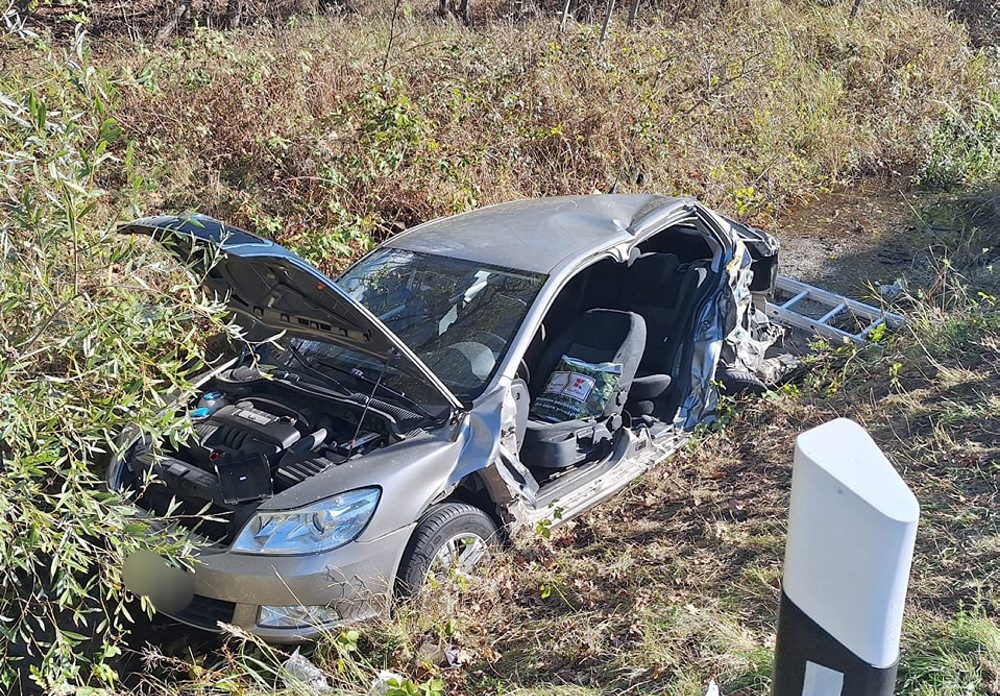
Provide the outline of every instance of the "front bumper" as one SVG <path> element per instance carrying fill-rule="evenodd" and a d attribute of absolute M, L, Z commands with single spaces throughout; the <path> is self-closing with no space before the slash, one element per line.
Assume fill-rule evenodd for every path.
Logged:
<path fill-rule="evenodd" d="M 410 525 L 373 540 L 353 542 L 328 552 L 307 556 L 268 556 L 241 554 L 205 548 L 198 556 L 194 572 L 194 600 L 183 610 L 165 613 L 178 621 L 207 630 L 218 630 L 219 621 L 237 626 L 272 643 L 293 643 L 311 639 L 327 629 L 372 618 L 384 610 L 390 597 L 401 557 L 415 525 Z M 279 606 L 330 607 L 341 617 L 339 622 L 318 627 L 272 628 L 257 625 L 258 612 L 262 605 Z"/>

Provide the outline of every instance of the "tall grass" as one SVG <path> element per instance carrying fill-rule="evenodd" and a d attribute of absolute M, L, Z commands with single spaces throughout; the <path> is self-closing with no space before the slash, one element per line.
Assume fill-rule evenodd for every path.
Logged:
<path fill-rule="evenodd" d="M 0 616 L 0 685 L 34 684 L 52 693 L 78 683 L 113 684 L 117 676 L 112 666 L 135 606 L 127 607 L 119 575 L 124 556 L 139 546 L 177 552 L 165 540 L 150 537 L 146 523 L 134 520 L 120 500 L 101 489 L 102 465 L 115 450 L 115 438 L 128 423 L 144 432 L 169 435 L 181 427 L 164 400 L 171 391 L 185 387 L 203 359 L 199 331 L 220 331 L 220 306 L 199 294 L 196 279 L 173 271 L 148 250 L 115 234 L 114 225 L 135 210 L 143 179 L 120 126 L 111 114 L 117 99 L 116 86 L 92 65 L 81 33 L 67 51 L 47 50 L 31 75 L 4 75 L 0 80 L 0 325 Z"/>
<path fill-rule="evenodd" d="M 203 336 L 222 330 L 219 305 L 200 294 L 198 279 L 164 261 L 153 249 L 113 233 L 117 222 L 142 212 L 195 208 L 279 239 L 325 267 L 338 266 L 400 228 L 428 218 L 508 198 L 609 189 L 693 194 L 741 216 L 765 218 L 788 201 L 863 172 L 935 161 L 925 145 L 931 133 L 960 134 L 947 120 L 976 121 L 991 64 L 969 47 L 963 30 L 913 2 L 871 3 L 854 23 L 841 5 L 732 0 L 693 19 L 650 13 L 642 29 L 614 34 L 603 47 L 586 24 L 558 34 L 552 21 L 495 22 L 482 32 L 427 21 L 418 5 L 405 5 L 392 29 L 381 4 L 349 17 L 301 19 L 229 33 L 200 29 L 161 48 L 134 43 L 3 36 L 0 50 L 11 69 L 0 73 L 0 511 L 0 625 L 0 681 L 32 680 L 47 690 L 116 683 L 114 661 L 133 606 L 122 601 L 120 562 L 134 548 L 159 543 L 99 482 L 117 432 L 129 423 L 162 437 L 184 427 L 166 407 L 166 394 L 186 387 L 205 361 Z M 726 488 L 729 461 L 762 462 L 734 437 L 684 455 L 670 479 L 648 480 L 614 504 L 498 570 L 475 601 L 373 628 L 356 639 L 321 647 L 319 661 L 333 673 L 357 666 L 337 683 L 357 690 L 381 666 L 395 666 L 429 689 L 441 678 L 456 693 L 570 683 L 589 690 L 641 682 L 693 693 L 712 675 L 742 689 L 766 684 L 768 623 L 763 608 L 772 593 L 782 478 Z M 184 688 L 207 691 L 209 678 L 227 679 L 232 689 L 261 688 L 279 679 L 281 652 L 259 652 L 252 646 Z M 743 427 L 767 427 L 782 434 L 818 417 L 820 405 L 773 401 L 742 417 Z M 472 667 L 447 673 L 421 656 L 425 636 L 465 647 Z M 963 419 L 953 416 L 926 438 L 953 438 Z M 762 503 L 752 520 L 743 502 L 752 492 Z M 733 522 L 750 519 L 753 536 Z"/>
<path fill-rule="evenodd" d="M 426 20 L 422 6 L 406 4 L 393 25 L 379 4 L 344 18 L 297 19 L 292 28 L 261 25 L 236 34 L 200 29 L 167 48 L 104 45 L 101 62 L 127 85 L 117 116 L 137 144 L 137 157 L 156 185 L 155 208 L 195 207 L 272 235 L 316 260 L 333 266 L 399 229 L 429 218 L 511 198 L 617 189 L 694 195 L 735 214 L 763 219 L 788 201 L 863 172 L 914 168 L 925 159 L 925 145 L 943 113 L 968 114 L 992 65 L 969 49 L 964 30 L 914 2 L 872 3 L 854 23 L 841 5 L 736 1 L 692 19 L 654 16 L 636 32 L 623 29 L 601 47 L 589 25 L 573 25 L 563 34 L 548 16 L 515 24 L 497 22 L 481 32 Z"/>

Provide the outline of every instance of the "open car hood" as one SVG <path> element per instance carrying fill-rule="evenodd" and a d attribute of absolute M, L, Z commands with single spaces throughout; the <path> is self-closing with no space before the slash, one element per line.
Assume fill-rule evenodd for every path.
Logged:
<path fill-rule="evenodd" d="M 149 217 L 130 222 L 118 231 L 125 233 L 147 235 L 157 240 L 182 261 L 192 264 L 205 275 L 205 286 L 227 300 L 231 309 L 263 326 L 295 336 L 339 345 L 365 353 L 382 361 L 393 360 L 393 367 L 413 378 L 433 386 L 441 395 L 443 402 L 455 409 L 463 408 L 462 403 L 414 353 L 375 316 L 328 277 L 293 253 L 275 243 L 206 216 L 194 215 L 188 217 L 166 216 Z"/>

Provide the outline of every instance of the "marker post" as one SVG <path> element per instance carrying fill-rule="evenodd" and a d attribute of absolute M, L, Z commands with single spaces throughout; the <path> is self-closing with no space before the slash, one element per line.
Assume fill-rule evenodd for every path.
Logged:
<path fill-rule="evenodd" d="M 865 430 L 852 420 L 838 419 L 801 434 L 796 444 L 773 682 L 773 696 L 891 696 L 894 690 L 904 604 L 919 514 L 918 501 Z"/>

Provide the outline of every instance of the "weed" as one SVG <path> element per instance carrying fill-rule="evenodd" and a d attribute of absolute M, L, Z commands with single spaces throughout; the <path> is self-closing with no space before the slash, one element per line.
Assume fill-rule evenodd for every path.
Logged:
<path fill-rule="evenodd" d="M 115 107 L 116 85 L 93 68 L 82 34 L 78 35 L 68 55 L 53 53 L 38 66 L 45 80 L 3 84 L 0 100 L 0 151 L 4 152 L 4 174 L 0 180 L 0 253 L 3 259 L 0 283 L 0 467 L 0 553 L 3 557 L 0 647 L 0 682 L 13 688 L 35 685 L 49 691 L 75 684 L 114 685 L 120 642 L 138 605 L 126 603 L 120 577 L 123 559 L 136 548 L 150 545 L 149 521 L 132 519 L 126 502 L 102 489 L 101 476 L 110 458 L 131 442 L 116 439 L 126 425 L 151 437 L 178 435 L 187 425 L 168 405 L 165 394 L 188 389 L 206 359 L 199 333 L 219 333 L 223 306 L 199 293 L 197 279 L 172 265 L 143 245 L 115 234 L 114 226 L 131 211 L 143 187 L 117 121 L 109 114 Z M 161 536 L 152 548 L 168 556 L 183 553 L 184 546 Z M 102 181 L 118 177 L 117 196 L 101 188 Z"/>
<path fill-rule="evenodd" d="M 975 96 L 967 109 L 962 110 L 949 103 L 947 112 L 930 140 L 929 151 L 922 165 L 921 180 L 928 185 L 945 188 L 971 185 L 983 181 L 995 181 L 1000 175 L 1000 82 L 994 82 L 983 87 L 980 93 Z"/>
<path fill-rule="evenodd" d="M 608 189 L 690 194 L 724 210 L 765 220 L 792 201 L 862 172 L 923 163 L 923 180 L 941 186 L 992 177 L 996 170 L 996 64 L 941 14 L 913 2 L 869 3 L 853 23 L 841 4 L 738 0 L 675 16 L 651 7 L 646 25 L 597 45 L 591 28 L 573 24 L 555 40 L 548 17 L 492 23 L 486 33 L 422 20 L 416 6 L 404 8 L 390 52 L 380 3 L 343 17 L 304 18 L 227 33 L 201 27 L 164 46 L 105 41 L 93 58 L 81 34 L 64 57 L 47 36 L 3 36 L 6 62 L 19 68 L 0 73 L 0 148 L 3 152 L 0 293 L 0 506 L 4 588 L 1 677 L 6 683 L 27 675 L 46 688 L 116 684 L 114 662 L 129 615 L 117 571 L 124 555 L 150 540 L 122 503 L 101 489 L 102 458 L 115 451 L 114 433 L 130 421 L 152 435 L 179 435 L 183 427 L 161 394 L 186 387 L 206 361 L 203 335 L 222 330 L 219 305 L 201 296 L 197 281 L 144 245 L 112 234 L 118 220 L 141 213 L 198 209 L 284 242 L 328 270 L 339 268 L 398 230 L 439 215 L 512 198 Z M 996 243 L 956 244 L 913 306 L 901 336 L 884 336 L 876 350 L 821 346 L 803 383 L 758 401 L 722 404 L 723 429 L 702 435 L 671 460 L 596 510 L 555 530 L 542 524 L 532 545 L 498 557 L 480 578 L 444 578 L 427 601 L 398 608 L 392 618 L 330 633 L 310 656 L 340 690 L 364 693 L 381 669 L 400 671 L 399 693 L 701 693 L 711 677 L 727 691 L 766 692 L 793 434 L 835 416 L 850 415 L 866 425 L 893 457 L 924 504 L 900 685 L 905 693 L 996 691 L 997 534 L 997 373 L 1000 327 L 993 288 L 968 283 L 975 260 Z M 173 682 L 142 685 L 170 692 L 274 690 L 286 653 L 236 631 L 220 653 L 189 659 L 149 656 Z M 454 670 L 439 662 L 441 644 L 462 657 Z M 29 670 L 14 650 L 27 644 L 34 650 Z"/>

